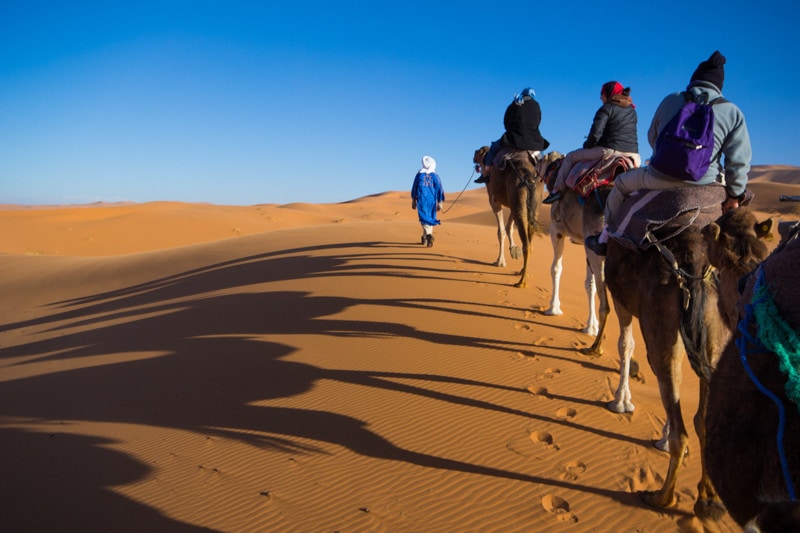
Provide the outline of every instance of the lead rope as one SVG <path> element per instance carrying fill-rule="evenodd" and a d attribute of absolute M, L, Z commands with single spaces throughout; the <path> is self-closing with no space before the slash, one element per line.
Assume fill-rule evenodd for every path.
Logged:
<path fill-rule="evenodd" d="M 453 202 L 451 202 L 448 208 L 442 212 L 442 216 L 443 215 L 449 212 L 455 205 L 463 194 L 470 183 L 476 172 L 474 168 L 466 183 L 464 187 Z"/>

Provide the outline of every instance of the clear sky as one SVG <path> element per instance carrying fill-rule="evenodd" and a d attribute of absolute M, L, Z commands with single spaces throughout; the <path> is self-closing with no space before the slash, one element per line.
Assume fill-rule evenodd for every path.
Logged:
<path fill-rule="evenodd" d="M 701 2 L 503 1 L 290 1 L 79 1 L 0 0 L 0 203 L 37 204 L 168 200 L 236 205 L 301 202 L 332 203 L 392 190 L 408 190 L 424 154 L 434 157 L 447 191 L 459 192 L 469 181 L 473 151 L 502 134 L 502 115 L 513 96 L 527 86 L 534 88 L 543 113 L 541 132 L 561 153 L 580 147 L 598 107 L 600 85 L 615 78 L 630 88 L 639 113 L 640 151 L 644 159 L 651 155 L 645 131 L 661 98 L 685 87 L 697 64 L 718 48 L 728 59 L 723 93 L 745 112 L 753 148 L 753 164 L 800 165 L 800 4 L 795 0 Z"/>

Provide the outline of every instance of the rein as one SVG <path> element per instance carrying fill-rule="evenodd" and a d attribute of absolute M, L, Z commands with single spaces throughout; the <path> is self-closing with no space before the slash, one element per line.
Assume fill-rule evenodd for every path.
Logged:
<path fill-rule="evenodd" d="M 666 247 L 648 230 L 646 233 L 646 238 L 650 243 L 654 245 L 671 267 L 675 276 L 682 295 L 682 302 L 683 312 L 688 311 L 691 300 L 691 294 L 686 281 L 702 281 L 707 283 L 711 280 L 716 280 L 714 268 L 710 264 L 705 267 L 702 276 L 694 276 L 679 266 L 672 252 Z M 709 365 L 706 357 L 700 357 L 691 350 L 688 349 L 689 345 L 688 338 L 683 321 L 681 321 L 681 333 L 690 363 L 696 374 L 707 382 L 711 379 L 712 370 Z"/>
<path fill-rule="evenodd" d="M 737 327 L 742 335 L 736 339 L 736 344 L 740 351 L 740 359 L 747 374 L 758 390 L 774 402 L 778 410 L 778 425 L 776 437 L 776 441 L 781 468 L 789 497 L 792 501 L 796 501 L 796 494 L 784 448 L 784 439 L 786 420 L 786 415 L 783 403 L 777 396 L 760 382 L 750 366 L 747 359 L 748 353 L 772 353 L 761 341 L 750 333 L 748 326 L 753 320 L 755 315 L 755 307 L 758 302 L 755 298 L 745 305 L 745 315 L 739 322 Z M 764 270 L 759 266 L 753 293 L 754 297 L 764 284 Z M 757 349 L 748 351 L 748 343 Z M 759 300 L 764 300 L 766 296 L 762 294 Z"/>

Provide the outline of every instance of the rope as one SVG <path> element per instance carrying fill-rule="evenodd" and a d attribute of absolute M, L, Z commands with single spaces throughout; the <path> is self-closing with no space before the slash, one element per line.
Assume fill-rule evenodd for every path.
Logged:
<path fill-rule="evenodd" d="M 762 384 L 755 375 L 747 360 L 747 342 L 759 349 L 759 353 L 768 353 L 768 349 L 759 339 L 752 336 L 748 329 L 748 325 L 757 313 L 755 308 L 765 297 L 762 288 L 764 284 L 764 272 L 759 266 L 754 291 L 754 298 L 745 307 L 745 317 L 739 322 L 737 328 L 743 335 L 736 339 L 736 344 L 740 351 L 740 358 L 745 370 L 757 389 L 774 402 L 778 409 L 778 425 L 776 438 L 779 458 L 782 472 L 789 496 L 792 501 L 796 501 L 796 494 L 784 448 L 784 439 L 786 420 L 786 415 L 783 403 L 776 395 Z M 757 290 L 760 295 L 756 299 Z"/>
<path fill-rule="evenodd" d="M 449 212 L 452 208 L 456 204 L 467 188 L 472 180 L 472 179 L 475 174 L 475 169 L 473 169 L 472 173 L 469 177 L 464 187 L 461 191 L 457 196 L 455 200 L 451 202 L 448 208 L 442 212 L 442 216 L 443 215 Z"/>

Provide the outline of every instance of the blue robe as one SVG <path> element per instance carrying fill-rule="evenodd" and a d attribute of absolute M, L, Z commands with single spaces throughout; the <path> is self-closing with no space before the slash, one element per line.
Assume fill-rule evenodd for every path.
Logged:
<path fill-rule="evenodd" d="M 445 201 L 445 196 L 439 176 L 435 172 L 429 173 L 418 172 L 415 177 L 411 192 L 412 199 L 416 201 L 418 215 L 420 223 L 433 226 L 441 223 L 437 218 L 437 204 Z"/>

